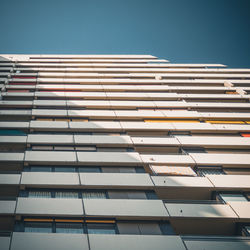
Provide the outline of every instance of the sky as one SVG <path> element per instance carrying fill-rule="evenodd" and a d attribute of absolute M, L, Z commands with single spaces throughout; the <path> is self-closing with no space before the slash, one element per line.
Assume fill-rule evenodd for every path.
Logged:
<path fill-rule="evenodd" d="M 150 54 L 174 63 L 221 63 L 233 67 L 250 68 L 250 0 L 0 0 L 0 8 L 1 12 L 0 19 L 1 34 L 0 39 L 0 53 L 33 54 Z"/>

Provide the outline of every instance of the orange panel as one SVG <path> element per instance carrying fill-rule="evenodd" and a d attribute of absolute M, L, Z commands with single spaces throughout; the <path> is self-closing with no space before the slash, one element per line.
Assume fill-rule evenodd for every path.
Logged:
<path fill-rule="evenodd" d="M 115 223 L 115 220 L 85 220 L 86 223 Z"/>
<path fill-rule="evenodd" d="M 241 136 L 244 137 L 250 137 L 250 133 L 241 133 Z"/>
<path fill-rule="evenodd" d="M 176 122 L 185 123 L 198 123 L 201 121 L 197 120 L 144 120 L 144 122 L 159 122 L 172 123 Z"/>
<path fill-rule="evenodd" d="M 53 219 L 45 219 L 31 218 L 25 218 L 24 221 L 37 222 L 53 222 Z"/>
<path fill-rule="evenodd" d="M 245 122 L 243 121 L 226 121 L 212 120 L 206 120 L 207 123 L 216 124 L 245 124 Z"/>
<path fill-rule="evenodd" d="M 182 167 L 176 166 L 178 167 L 172 166 L 163 166 L 151 165 L 150 167 L 155 174 L 160 175 L 182 176 L 196 176 L 196 174 L 192 169 L 191 167 Z"/>
<path fill-rule="evenodd" d="M 77 223 L 83 223 L 84 222 L 83 218 L 82 220 L 77 220 L 63 219 L 55 219 L 56 222 L 64 222 Z"/>
<path fill-rule="evenodd" d="M 88 120 L 86 119 L 72 119 L 73 122 L 88 122 Z"/>

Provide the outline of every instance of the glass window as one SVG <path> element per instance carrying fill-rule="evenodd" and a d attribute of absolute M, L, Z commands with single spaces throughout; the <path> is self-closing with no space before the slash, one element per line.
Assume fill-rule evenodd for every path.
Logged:
<path fill-rule="evenodd" d="M 87 230 L 89 234 L 116 234 L 115 225 L 113 224 L 105 224 L 97 223 L 93 224 L 91 223 L 87 223 Z"/>
<path fill-rule="evenodd" d="M 127 148 L 127 152 L 134 152 L 136 151 L 132 148 Z"/>
<path fill-rule="evenodd" d="M 243 235 L 246 236 L 250 236 L 250 226 L 248 225 L 246 226 L 244 226 L 242 232 L 243 230 Z"/>
<path fill-rule="evenodd" d="M 222 199 L 226 202 L 232 202 L 237 201 L 244 202 L 248 202 L 248 200 L 243 196 L 245 195 L 239 194 L 219 194 Z"/>
<path fill-rule="evenodd" d="M 160 224 L 159 222 L 160 228 L 161 230 L 163 235 L 175 235 L 175 233 L 170 223 L 168 222 L 161 222 Z"/>
<path fill-rule="evenodd" d="M 79 234 L 83 234 L 84 230 L 83 232 L 83 225 L 80 223 L 56 223 L 56 233 L 66 233 Z"/>
<path fill-rule="evenodd" d="M 145 169 L 142 167 L 135 167 L 136 173 L 145 173 Z"/>
<path fill-rule="evenodd" d="M 189 153 L 206 153 L 206 150 L 203 148 L 183 148 L 184 152 Z"/>
<path fill-rule="evenodd" d="M 106 192 L 100 191 L 101 192 L 97 191 L 85 191 L 83 192 L 82 193 L 82 198 L 89 199 L 106 199 Z"/>
<path fill-rule="evenodd" d="M 210 167 L 212 168 L 199 168 L 197 169 L 197 173 L 199 176 L 214 175 L 223 175 L 226 173 L 220 168 L 214 168 Z"/>
<path fill-rule="evenodd" d="M 88 172 L 101 172 L 101 168 L 99 167 L 79 167 L 79 172 L 83 172 L 81 173 Z"/>
<path fill-rule="evenodd" d="M 146 194 L 147 199 L 151 199 L 154 200 L 158 199 L 158 198 L 155 192 L 153 191 L 147 191 L 145 192 Z"/>
<path fill-rule="evenodd" d="M 63 191 L 59 192 L 61 191 L 56 191 L 55 194 L 55 198 L 78 198 L 78 192 L 73 192 Z"/>
<path fill-rule="evenodd" d="M 55 167 L 55 172 L 75 172 L 75 168 L 73 167 Z"/>
<path fill-rule="evenodd" d="M 0 129 L 0 133 L 1 137 L 3 135 L 7 135 L 12 136 L 10 135 L 16 136 L 25 135 L 27 134 L 20 130 L 16 130 L 12 129 L 14 130 L 8 129 Z"/>
<path fill-rule="evenodd" d="M 30 167 L 30 171 L 33 172 L 52 172 L 52 167 L 46 167 L 40 166 L 42 167 Z"/>
<path fill-rule="evenodd" d="M 52 223 L 33 222 L 26 222 L 25 224 L 24 231 L 27 232 L 33 232 L 48 233 L 52 233 Z"/>
<path fill-rule="evenodd" d="M 86 147 L 82 146 L 77 146 L 79 147 L 75 147 L 76 151 L 86 151 L 95 152 L 96 151 L 96 147 L 87 146 L 89 147 L 85 146 Z"/>
<path fill-rule="evenodd" d="M 29 197 L 40 198 L 51 198 L 51 192 L 47 191 L 29 191 Z"/>

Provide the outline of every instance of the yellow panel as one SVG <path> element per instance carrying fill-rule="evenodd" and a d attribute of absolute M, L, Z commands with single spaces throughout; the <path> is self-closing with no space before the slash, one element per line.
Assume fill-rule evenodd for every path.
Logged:
<path fill-rule="evenodd" d="M 144 120 L 144 122 L 160 122 L 171 123 L 175 122 L 188 123 L 194 123 L 194 122 L 198 123 L 201 121 L 197 120 Z"/>
<path fill-rule="evenodd" d="M 24 221 L 37 222 L 53 222 L 53 219 L 44 219 L 30 218 L 25 218 Z"/>
<path fill-rule="evenodd" d="M 243 124 L 246 122 L 242 121 L 218 121 L 210 120 L 212 121 L 208 120 L 206 122 L 213 124 Z"/>
<path fill-rule="evenodd" d="M 232 91 L 226 91 L 226 94 L 230 94 L 237 95 L 239 93 Z"/>
<path fill-rule="evenodd" d="M 250 124 L 250 121 L 245 121 L 245 123 Z"/>
<path fill-rule="evenodd" d="M 115 220 L 85 220 L 86 223 L 115 223 Z"/>

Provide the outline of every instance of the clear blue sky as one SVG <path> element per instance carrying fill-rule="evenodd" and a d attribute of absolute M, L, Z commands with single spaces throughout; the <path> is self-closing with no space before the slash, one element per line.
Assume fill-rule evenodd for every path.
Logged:
<path fill-rule="evenodd" d="M 167 59 L 174 63 L 188 62 L 197 63 L 222 63 L 234 67 L 250 67 L 250 0 L 0 0 L 0 8 L 1 12 L 0 19 L 1 26 L 0 53 L 36 53 L 41 54 L 45 53 L 86 54 L 150 54 Z"/>

